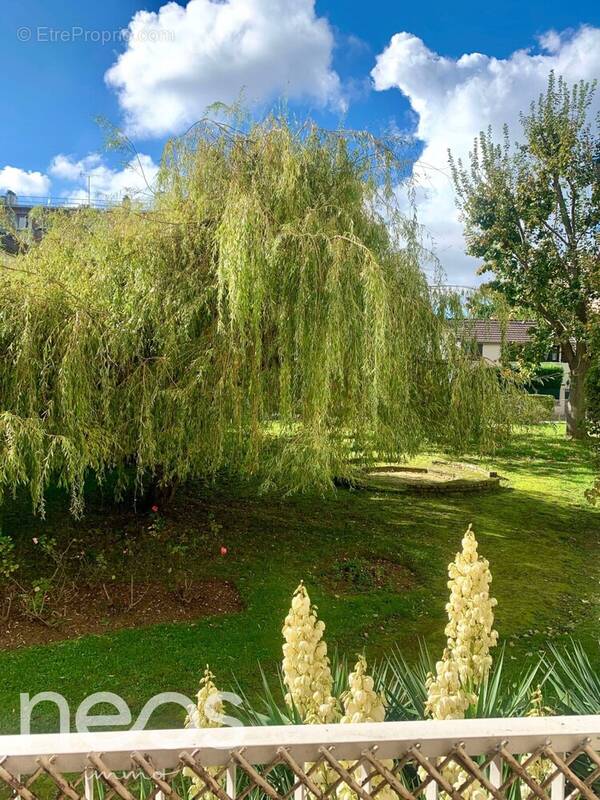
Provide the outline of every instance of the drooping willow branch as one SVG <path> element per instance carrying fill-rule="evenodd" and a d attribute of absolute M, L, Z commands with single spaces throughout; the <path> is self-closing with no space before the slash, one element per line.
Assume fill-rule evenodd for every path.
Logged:
<path fill-rule="evenodd" d="M 284 119 L 271 118 L 243 132 L 202 124 L 166 147 L 151 209 L 130 205 L 104 212 L 91 209 L 48 215 L 45 238 L 16 260 L 19 275 L 0 269 L 0 491 L 26 486 L 40 511 L 48 484 L 57 482 L 71 491 L 73 512 L 81 513 L 86 475 L 117 471 L 119 489 L 133 479 L 139 488 L 154 475 L 165 485 L 227 470 L 240 475 L 260 475 L 264 486 L 292 491 L 328 487 L 335 476 L 351 476 L 362 457 L 399 458 L 427 445 L 461 448 L 490 447 L 508 431 L 514 411 L 494 372 L 463 355 L 443 317 L 434 310 L 419 262 L 421 250 L 416 227 L 394 205 L 403 171 L 390 146 L 366 135 L 323 131 L 308 123 L 296 128 Z"/>

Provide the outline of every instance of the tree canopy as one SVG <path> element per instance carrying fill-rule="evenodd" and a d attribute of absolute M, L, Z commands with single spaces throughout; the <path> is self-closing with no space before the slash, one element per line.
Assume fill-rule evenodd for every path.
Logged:
<path fill-rule="evenodd" d="M 468 253 L 483 260 L 482 272 L 493 272 L 492 285 L 506 297 L 510 305 L 522 307 L 537 321 L 538 354 L 544 354 L 554 342 L 559 342 L 571 372 L 571 416 L 568 420 L 569 432 L 577 437 L 585 433 L 585 377 L 590 364 L 588 319 L 591 301 L 600 294 L 598 281 L 600 205 L 600 117 L 590 120 L 590 110 L 596 85 L 582 82 L 571 87 L 551 73 L 546 91 L 521 118 L 524 142 L 513 146 L 506 126 L 502 143 L 495 143 L 491 130 L 480 133 L 467 166 L 450 158 L 454 181 L 464 221 Z"/>
<path fill-rule="evenodd" d="M 415 452 L 427 442 L 455 448 L 492 446 L 508 429 L 515 410 L 494 372 L 453 346 L 447 323 L 433 310 L 421 268 L 415 226 L 397 212 L 393 187 L 404 174 L 389 145 L 364 134 L 330 132 L 272 117 L 243 131 L 210 122 L 199 123 L 184 137 L 167 144 L 151 209 L 130 202 L 106 211 L 87 209 L 47 212 L 45 237 L 0 273 L 0 489 L 28 488 L 36 509 L 43 510 L 45 488 L 54 481 L 70 490 L 73 512 L 81 513 L 85 478 L 91 471 L 101 480 L 110 471 L 117 475 L 117 493 L 134 481 L 139 491 L 152 479 L 164 486 L 226 469 L 242 475 L 260 475 L 264 485 L 292 491 L 329 485 L 333 477 L 352 474 L 352 463 L 368 457 L 396 458 Z"/>

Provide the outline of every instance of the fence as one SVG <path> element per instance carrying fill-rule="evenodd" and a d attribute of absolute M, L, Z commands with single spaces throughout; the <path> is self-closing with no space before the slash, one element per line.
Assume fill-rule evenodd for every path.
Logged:
<path fill-rule="evenodd" d="M 581 797 L 592 800 L 598 797 L 600 773 L 600 716 L 377 723 L 317 726 L 285 726 L 188 730 L 106 732 L 83 734 L 14 736 L 0 737 L 0 794 L 5 797 L 104 800 L 162 800 L 194 797 L 224 800 L 282 800 L 399 798 L 403 800 L 450 798 L 454 800 L 532 798 L 559 800 Z"/>
<path fill-rule="evenodd" d="M 16 196 L 7 203 L 10 208 L 17 209 L 28 209 L 36 207 L 42 207 L 56 209 L 64 208 L 68 209 L 81 207 L 108 208 L 122 204 L 122 200 L 118 198 L 103 198 L 95 196 L 90 198 L 83 192 L 77 195 L 62 197 L 23 195 Z M 4 196 L 0 196 L 0 204 L 7 202 Z"/>

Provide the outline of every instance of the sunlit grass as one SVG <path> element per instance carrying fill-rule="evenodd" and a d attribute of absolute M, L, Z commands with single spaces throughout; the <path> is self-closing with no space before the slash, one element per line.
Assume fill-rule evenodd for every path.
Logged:
<path fill-rule="evenodd" d="M 183 499 L 165 518 L 174 537 L 186 532 L 198 540 L 194 563 L 195 577 L 214 576 L 236 583 L 246 607 L 240 614 L 202 619 L 195 624 L 164 625 L 97 636 L 0 654 L 0 730 L 16 730 L 19 692 L 59 691 L 75 706 L 90 692 L 108 690 L 123 695 L 135 713 L 152 694 L 172 689 L 193 695 L 205 664 L 209 662 L 222 688 L 231 688 L 233 672 L 250 694 L 260 687 L 259 660 L 268 670 L 280 656 L 282 622 L 295 586 L 303 578 L 327 625 L 327 642 L 351 657 L 364 649 L 371 660 L 397 644 L 409 660 L 417 658 L 419 638 L 424 637 L 435 654 L 441 648 L 446 596 L 446 566 L 455 554 L 465 527 L 472 521 L 483 555 L 491 561 L 494 594 L 498 598 L 497 621 L 509 669 L 531 662 L 546 645 L 573 636 L 582 640 L 595 666 L 599 664 L 597 640 L 600 629 L 598 544 L 600 536 L 600 512 L 587 505 L 583 495 L 593 478 L 593 466 L 585 446 L 564 439 L 564 427 L 549 425 L 518 432 L 512 444 L 490 458 L 464 458 L 496 470 L 508 479 L 508 489 L 480 494 L 425 496 L 406 496 L 342 490 L 328 497 L 302 496 L 283 499 L 257 496 L 249 487 L 221 485 Z M 347 557 L 395 560 L 413 571 L 414 587 L 403 591 L 361 586 L 360 591 L 339 593 L 327 579 L 333 565 Z M 101 511 L 91 512 L 80 525 L 52 503 L 46 523 L 5 508 L 3 529 L 18 537 L 45 532 L 96 536 Z M 155 716 L 154 725 L 181 725 L 183 712 L 172 707 Z M 38 717 L 38 728 L 56 724 L 51 713 Z M 155 553 L 157 573 L 167 571 L 163 553 Z M 218 557 L 220 543 L 229 547 L 227 557 Z M 214 533 L 207 532 L 209 518 L 218 524 Z"/>

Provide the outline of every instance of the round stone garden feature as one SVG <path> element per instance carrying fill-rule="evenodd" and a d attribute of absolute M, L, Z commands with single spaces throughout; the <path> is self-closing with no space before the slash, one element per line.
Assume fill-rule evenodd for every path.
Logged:
<path fill-rule="evenodd" d="M 434 461 L 424 466 L 389 464 L 380 464 L 368 468 L 359 482 L 360 489 L 398 493 L 444 493 L 486 491 L 500 488 L 502 479 L 497 473 L 484 470 L 474 465 L 455 462 Z"/>

